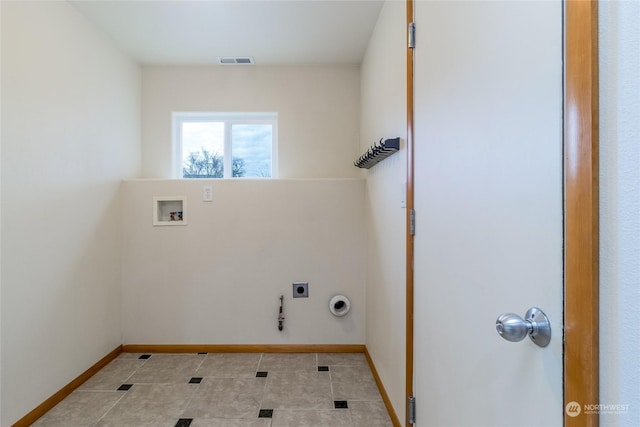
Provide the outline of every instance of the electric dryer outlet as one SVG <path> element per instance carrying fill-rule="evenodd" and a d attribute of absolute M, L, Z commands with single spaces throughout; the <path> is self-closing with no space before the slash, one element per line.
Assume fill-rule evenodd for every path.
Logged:
<path fill-rule="evenodd" d="M 294 282 L 293 285 L 293 298 L 309 298 L 308 284 L 307 282 Z"/>

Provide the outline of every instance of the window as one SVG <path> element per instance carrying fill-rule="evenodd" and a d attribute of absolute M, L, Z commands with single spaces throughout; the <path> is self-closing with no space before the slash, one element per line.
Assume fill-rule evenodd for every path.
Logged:
<path fill-rule="evenodd" d="M 270 178 L 275 177 L 277 169 L 276 155 L 277 151 L 277 113 L 196 113 L 174 112 L 173 117 L 174 139 L 174 175 L 178 178 Z"/>

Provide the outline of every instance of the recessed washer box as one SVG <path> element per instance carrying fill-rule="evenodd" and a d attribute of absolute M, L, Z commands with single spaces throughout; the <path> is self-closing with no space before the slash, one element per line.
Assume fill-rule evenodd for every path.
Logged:
<path fill-rule="evenodd" d="M 294 282 L 293 285 L 293 298 L 308 298 L 309 295 L 308 290 L 308 282 Z"/>
<path fill-rule="evenodd" d="M 187 225 L 187 214 L 186 197 L 182 196 L 166 196 L 162 197 L 153 197 L 153 226 Z"/>

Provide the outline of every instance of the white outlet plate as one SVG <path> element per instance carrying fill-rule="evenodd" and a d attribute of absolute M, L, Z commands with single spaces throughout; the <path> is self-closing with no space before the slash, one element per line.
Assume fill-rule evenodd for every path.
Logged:
<path fill-rule="evenodd" d="M 203 186 L 202 195 L 202 200 L 206 202 L 211 202 L 213 199 L 213 191 L 212 186 L 208 185 L 207 186 Z"/>

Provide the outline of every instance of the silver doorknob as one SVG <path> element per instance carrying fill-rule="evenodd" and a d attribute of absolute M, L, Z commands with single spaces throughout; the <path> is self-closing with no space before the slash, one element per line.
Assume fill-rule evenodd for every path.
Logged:
<path fill-rule="evenodd" d="M 522 340 L 528 335 L 533 342 L 541 347 L 545 347 L 549 344 L 551 337 L 551 325 L 545 313 L 537 307 L 532 307 L 526 313 L 524 319 L 513 313 L 504 313 L 499 316 L 496 321 L 496 329 L 499 335 L 505 339 L 512 342 L 517 342 Z"/>

